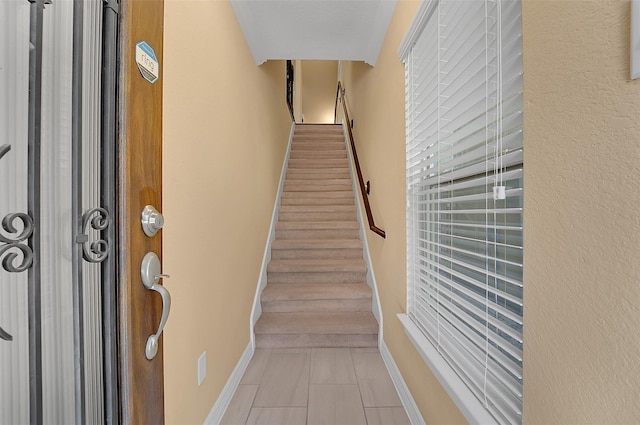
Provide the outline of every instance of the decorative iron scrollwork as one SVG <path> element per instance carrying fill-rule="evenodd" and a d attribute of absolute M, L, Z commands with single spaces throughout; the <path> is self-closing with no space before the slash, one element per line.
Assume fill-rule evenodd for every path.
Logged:
<path fill-rule="evenodd" d="M 6 144 L 2 145 L 0 145 L 0 159 L 10 151 L 11 147 L 10 145 Z"/>
<path fill-rule="evenodd" d="M 109 228 L 111 221 L 110 215 L 105 208 L 93 208 L 84 213 L 82 217 L 82 228 L 84 233 L 76 237 L 76 242 L 83 244 L 83 257 L 85 261 L 92 263 L 101 263 L 109 256 L 110 246 L 108 240 L 100 239 L 94 242 L 89 241 L 88 226 L 90 225 L 91 229 L 98 231 L 103 231 Z"/>
<path fill-rule="evenodd" d="M 14 338 L 0 327 L 0 339 L 7 341 L 12 341 L 13 339 Z"/>
<path fill-rule="evenodd" d="M 4 217 L 1 224 L 2 229 L 9 234 L 16 234 L 16 236 L 8 236 L 0 232 L 0 240 L 3 244 L 0 247 L 0 258 L 4 257 L 2 260 L 2 266 L 6 271 L 16 273 L 24 271 L 30 268 L 33 262 L 33 252 L 30 246 L 23 243 L 33 234 L 33 221 L 29 215 L 22 213 L 12 213 Z M 19 231 L 15 224 L 18 220 L 22 222 L 22 231 Z M 22 255 L 22 262 L 15 261 L 20 257 L 16 251 L 19 251 Z"/>

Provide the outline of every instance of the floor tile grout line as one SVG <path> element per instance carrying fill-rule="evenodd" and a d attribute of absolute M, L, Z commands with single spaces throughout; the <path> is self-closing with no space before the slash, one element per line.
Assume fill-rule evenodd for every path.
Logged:
<path fill-rule="evenodd" d="M 366 412 L 364 404 L 364 402 L 362 394 L 362 390 L 356 369 L 352 354 L 353 354 L 353 349 L 349 349 L 349 356 L 351 360 L 352 366 L 356 380 L 356 384 L 358 389 L 358 394 L 360 398 L 360 402 L 362 410 L 363 413 L 365 418 L 365 421 L 368 425 L 368 420 L 366 416 Z"/>

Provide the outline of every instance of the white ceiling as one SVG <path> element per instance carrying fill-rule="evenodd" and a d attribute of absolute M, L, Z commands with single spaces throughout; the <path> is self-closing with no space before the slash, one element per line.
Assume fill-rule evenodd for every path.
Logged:
<path fill-rule="evenodd" d="M 243 31 L 256 64 L 260 64 L 269 59 L 343 60 L 361 60 L 374 66 L 389 25 L 397 0 L 231 0 L 236 15 Z"/>

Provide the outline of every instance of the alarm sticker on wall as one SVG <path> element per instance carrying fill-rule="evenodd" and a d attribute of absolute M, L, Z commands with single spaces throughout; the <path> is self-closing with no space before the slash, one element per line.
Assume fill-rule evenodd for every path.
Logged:
<path fill-rule="evenodd" d="M 152 83 L 158 80 L 159 76 L 159 63 L 152 47 L 145 41 L 141 41 L 136 44 L 135 56 L 137 65 L 143 78 Z"/>

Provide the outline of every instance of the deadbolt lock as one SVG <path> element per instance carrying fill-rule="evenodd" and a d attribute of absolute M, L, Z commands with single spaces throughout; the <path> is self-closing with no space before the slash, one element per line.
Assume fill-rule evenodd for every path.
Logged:
<path fill-rule="evenodd" d="M 147 204 L 144 208 L 141 214 L 141 218 L 142 226 L 144 232 L 148 237 L 152 237 L 156 235 L 159 230 L 163 227 L 164 223 L 164 219 L 161 213 L 156 210 L 153 206 Z"/>

